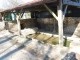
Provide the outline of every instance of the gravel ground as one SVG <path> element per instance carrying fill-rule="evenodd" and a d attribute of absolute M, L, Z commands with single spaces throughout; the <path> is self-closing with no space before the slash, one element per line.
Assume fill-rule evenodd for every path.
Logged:
<path fill-rule="evenodd" d="M 70 49 L 70 48 L 64 47 L 60 48 L 57 44 L 56 46 L 54 45 L 46 44 L 40 41 L 34 39 L 26 38 L 22 37 L 24 36 L 20 36 L 14 35 L 10 33 L 9 32 L 8 30 L 4 30 L 0 32 L 0 60 L 60 60 L 65 57 L 68 52 L 70 53 L 71 52 L 73 51 L 71 51 L 69 52 Z M 80 57 L 79 54 L 78 56 Z"/>
<path fill-rule="evenodd" d="M 0 60 L 54 60 L 54 58 L 52 56 L 56 57 L 52 54 L 52 52 L 54 49 L 50 44 L 50 46 L 47 44 L 41 43 L 41 42 L 34 39 L 28 39 L 30 38 L 25 39 L 25 38 L 14 35 L 10 33 L 6 30 L 2 31 L 0 33 Z M 56 56 L 59 56 L 57 52 Z M 55 50 L 54 54 L 56 52 Z"/>
<path fill-rule="evenodd" d="M 26 57 L 25 53 L 26 53 L 24 49 L 23 50 L 24 46 L 15 45 L 18 43 L 16 42 L 13 44 L 9 41 L 13 40 L 11 39 L 15 37 L 16 36 L 11 34 L 6 30 L 2 31 L 0 33 L 0 60 L 27 60 L 23 58 Z M 5 33 L 6 33 L 6 34 L 5 35 Z M 20 56 L 21 56 L 21 57 L 20 58 Z M 22 56 L 23 56 L 23 57 L 22 58 Z"/>

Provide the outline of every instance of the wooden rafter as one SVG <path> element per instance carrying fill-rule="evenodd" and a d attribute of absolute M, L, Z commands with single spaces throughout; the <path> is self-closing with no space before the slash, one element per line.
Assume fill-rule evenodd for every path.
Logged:
<path fill-rule="evenodd" d="M 54 12 L 44 3 L 43 2 L 44 7 L 52 14 L 57 21 L 58 21 L 58 18 Z"/>
<path fill-rule="evenodd" d="M 63 20 L 64 20 L 67 10 L 68 6 L 67 4 L 66 6 L 63 13 Z"/>

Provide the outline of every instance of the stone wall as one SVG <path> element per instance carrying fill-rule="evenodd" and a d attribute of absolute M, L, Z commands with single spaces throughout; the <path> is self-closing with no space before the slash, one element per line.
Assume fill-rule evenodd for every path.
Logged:
<path fill-rule="evenodd" d="M 28 20 L 24 19 L 26 20 L 21 20 L 21 25 L 22 23 L 24 28 L 28 28 L 36 26 L 36 19 L 26 19 Z"/>
<path fill-rule="evenodd" d="M 36 25 L 35 19 L 24 19 L 26 20 L 22 20 L 20 21 L 21 27 L 22 29 L 26 28 L 35 27 Z M 9 31 L 13 32 L 17 32 L 18 31 L 17 22 L 18 21 L 11 21 L 6 23 L 7 29 L 9 29 Z M 7 24 L 8 24 L 8 25 L 7 26 Z"/>
<path fill-rule="evenodd" d="M 23 20 L 19 21 L 21 22 L 21 28 L 23 29 L 24 28 L 37 27 L 38 27 L 38 29 L 45 31 L 53 32 L 54 30 L 57 34 L 58 32 L 58 24 L 57 20 L 56 20 L 53 18 L 38 18 L 37 20 L 35 19 L 31 19 Z M 80 27 L 80 17 L 66 17 L 63 24 L 64 24 L 63 28 L 64 26 L 64 34 L 69 34 L 74 35 L 72 34 L 79 36 L 80 36 L 79 32 L 80 33 L 79 29 L 80 31 L 79 25 Z M 12 31 L 18 31 L 17 26 L 17 22 L 15 21 L 11 22 L 8 22 L 9 26 L 9 30 Z"/>
<path fill-rule="evenodd" d="M 58 31 L 58 24 L 57 20 L 56 20 L 53 18 L 40 18 L 38 19 L 37 20 L 37 21 L 41 29 L 43 29 L 45 31 L 49 31 L 53 32 L 55 30 L 57 33 Z M 64 33 L 67 34 L 73 34 L 77 27 L 80 21 L 80 17 L 66 17 L 63 23 L 64 24 L 63 28 L 64 26 Z M 79 28 L 79 27 L 78 26 L 78 28 Z"/>
<path fill-rule="evenodd" d="M 76 28 L 79 28 L 77 27 L 80 21 L 80 17 L 66 17 L 64 21 L 64 33 L 71 34 L 73 34 L 75 32 Z"/>
<path fill-rule="evenodd" d="M 0 21 L 0 31 L 4 30 L 4 22 Z"/>
<path fill-rule="evenodd" d="M 51 31 L 52 32 L 55 28 L 55 31 L 58 31 L 58 24 L 57 20 L 56 20 L 53 18 L 41 18 L 37 19 L 37 20 L 39 27 L 45 31 Z M 55 27 L 54 25 L 55 23 Z"/>

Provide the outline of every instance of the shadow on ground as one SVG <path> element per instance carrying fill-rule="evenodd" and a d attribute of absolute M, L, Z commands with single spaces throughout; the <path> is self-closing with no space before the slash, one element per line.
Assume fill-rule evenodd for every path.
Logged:
<path fill-rule="evenodd" d="M 31 42 L 31 39 L 30 39 L 27 40 L 22 44 L 13 50 L 0 57 L 0 60 L 4 60 L 5 59 L 14 53 L 15 53 L 20 50 L 24 48 L 25 47 L 24 44 L 28 44 L 30 40 Z M 9 37 L 8 41 L 10 39 Z M 10 46 L 9 50 L 11 48 Z M 14 46 L 14 45 L 13 44 L 13 46 Z"/>
<path fill-rule="evenodd" d="M 2 44 L 6 42 L 11 40 L 12 38 L 16 36 L 17 35 L 15 35 L 8 37 L 8 38 L 1 41 L 0 40 L 0 44 Z"/>

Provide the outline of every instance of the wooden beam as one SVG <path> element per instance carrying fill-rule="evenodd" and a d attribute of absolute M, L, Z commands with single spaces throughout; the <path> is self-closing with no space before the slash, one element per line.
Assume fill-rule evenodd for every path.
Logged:
<path fill-rule="evenodd" d="M 58 21 L 58 18 L 54 12 L 44 3 L 43 2 L 44 7 L 52 14 L 57 21 Z"/>
<path fill-rule="evenodd" d="M 59 33 L 58 31 L 59 35 L 59 45 L 62 46 L 63 46 L 63 13 L 62 8 L 63 10 L 62 4 L 62 0 L 58 0 L 59 3 L 58 4 L 57 8 L 58 12 L 57 10 L 58 14 L 58 25 L 59 29 L 58 27 L 59 31 Z"/>
<path fill-rule="evenodd" d="M 80 0 L 79 1 L 79 2 L 77 1 L 73 2 L 75 1 L 67 0 L 63 0 L 63 4 L 65 4 L 75 6 L 80 7 L 80 1 Z"/>
<path fill-rule="evenodd" d="M 66 6 L 63 13 L 63 20 L 64 20 L 66 13 L 68 6 L 67 4 Z"/>
<path fill-rule="evenodd" d="M 23 12 L 20 17 L 21 19 L 23 16 L 24 12 Z"/>
<path fill-rule="evenodd" d="M 23 8 L 20 10 L 19 17 L 19 19 L 21 19 Z"/>

